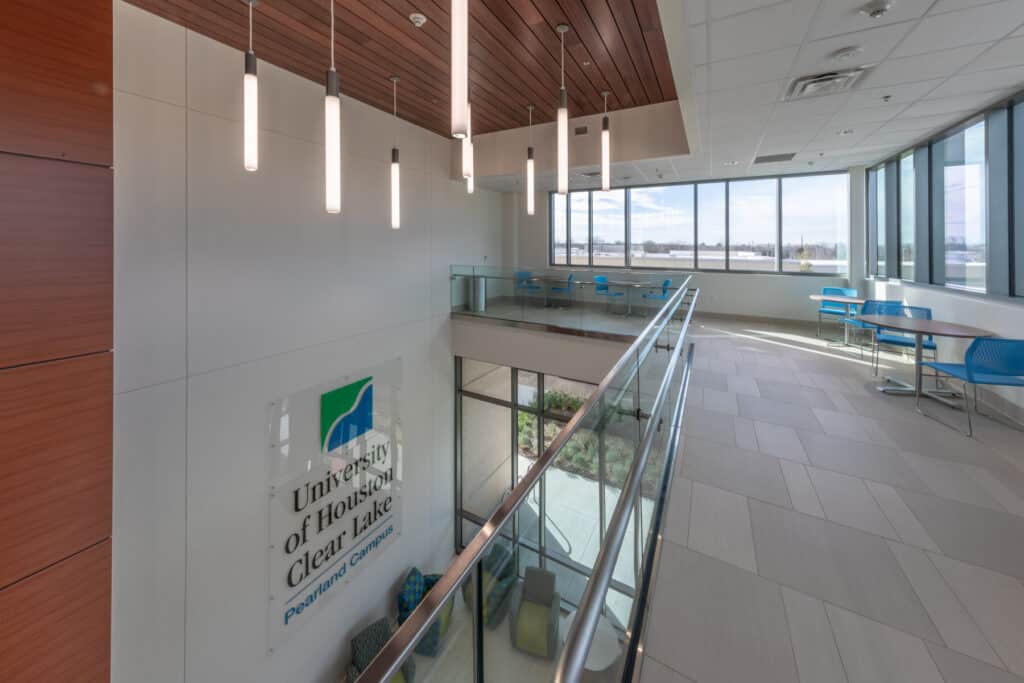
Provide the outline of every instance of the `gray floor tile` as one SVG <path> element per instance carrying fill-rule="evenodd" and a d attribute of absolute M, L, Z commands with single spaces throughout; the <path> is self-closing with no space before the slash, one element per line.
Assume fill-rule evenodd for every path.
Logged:
<path fill-rule="evenodd" d="M 815 683 L 848 683 L 842 663 L 823 603 L 819 600 L 783 586 L 782 592 L 790 628 L 790 632 L 800 680 Z"/>
<path fill-rule="evenodd" d="M 685 409 L 683 422 L 684 432 L 687 438 L 693 437 L 700 438 L 731 446 L 735 445 L 735 433 L 734 416 L 707 411 L 689 404 Z"/>
<path fill-rule="evenodd" d="M 1019 578 L 1024 578 L 1024 519 L 1008 513 L 995 511 L 942 498 L 932 495 L 900 490 L 900 495 L 945 555 L 970 563 Z"/>
<path fill-rule="evenodd" d="M 968 438 L 951 429 L 926 418 L 915 420 L 881 418 L 878 423 L 901 451 L 922 454 L 932 457 L 984 467 L 998 471 L 1005 471 L 1013 467 L 985 445 L 974 439 Z"/>
<path fill-rule="evenodd" d="M 777 402 L 768 399 L 743 395 L 738 395 L 739 410 L 742 417 L 764 422 L 820 432 L 822 428 L 809 407 Z"/>
<path fill-rule="evenodd" d="M 897 542 L 891 542 L 890 547 L 933 621 L 944 641 L 950 648 L 997 666 L 1001 666 L 1001 662 L 985 639 L 982 633 L 925 552 Z"/>
<path fill-rule="evenodd" d="M 758 448 L 761 452 L 775 457 L 807 463 L 808 459 L 795 429 L 785 426 L 764 422 L 754 422 Z"/>
<path fill-rule="evenodd" d="M 666 666 L 649 656 L 644 658 L 641 676 L 641 683 L 695 683 L 692 679 L 688 678 Z"/>
<path fill-rule="evenodd" d="M 828 435 L 798 430 L 798 434 L 811 463 L 818 467 L 917 491 L 928 491 L 927 487 L 893 449 Z"/>
<path fill-rule="evenodd" d="M 870 481 L 864 481 L 881 508 L 902 542 L 923 549 L 938 552 L 939 548 L 927 533 L 927 532 L 903 501 L 896 489 L 888 485 Z"/>
<path fill-rule="evenodd" d="M 780 466 L 783 472 L 794 508 L 800 512 L 822 518 L 826 516 L 804 465 L 795 462 L 780 460 Z"/>
<path fill-rule="evenodd" d="M 746 418 L 736 417 L 734 420 L 736 446 L 742 449 L 753 451 L 758 451 L 758 443 L 753 421 Z"/>
<path fill-rule="evenodd" d="M 882 429 L 875 419 L 821 408 L 814 408 L 813 412 L 821 424 L 823 431 L 827 434 L 854 440 L 891 447 L 896 446 Z"/>
<path fill-rule="evenodd" d="M 752 377 L 744 375 L 729 375 L 727 378 L 728 391 L 738 394 L 742 394 L 756 396 L 760 395 L 758 385 L 756 379 Z"/>
<path fill-rule="evenodd" d="M 808 467 L 808 471 L 828 520 L 892 539 L 898 539 L 897 535 L 863 481 L 858 478 L 812 467 Z"/>
<path fill-rule="evenodd" d="M 756 565 L 747 499 L 743 496 L 695 481 L 692 487 L 688 546 L 695 550 L 755 573 Z"/>
<path fill-rule="evenodd" d="M 960 463 L 906 452 L 900 454 L 931 492 L 941 497 L 998 510 L 1003 509 L 973 474 L 974 467 Z"/>
<path fill-rule="evenodd" d="M 750 681 L 761 683 L 795 683 L 797 676 L 782 597 L 778 586 L 749 572 L 668 542 L 662 554 L 647 640 L 646 654 L 700 683 L 736 683 Z"/>
<path fill-rule="evenodd" d="M 760 575 L 797 590 L 844 607 L 913 634 L 939 642 L 939 635 L 884 539 L 864 532 L 752 500 L 750 504 L 757 564 Z"/>
<path fill-rule="evenodd" d="M 939 669 L 946 683 L 1024 683 L 1024 679 L 992 666 L 935 644 L 926 643 L 933 660 Z"/>
<path fill-rule="evenodd" d="M 943 679 L 921 639 L 832 605 L 827 605 L 826 609 L 835 634 L 850 683 L 944 683 Z"/>
<path fill-rule="evenodd" d="M 832 409 L 834 406 L 827 393 L 821 389 L 814 387 L 806 387 L 798 384 L 786 382 L 776 382 L 765 380 L 757 380 L 760 397 L 770 400 L 812 408 L 825 408 Z"/>
<path fill-rule="evenodd" d="M 788 490 L 777 459 L 752 451 L 747 451 L 694 437 L 687 437 L 683 454 L 682 475 L 690 479 L 712 485 L 729 491 L 786 507 L 791 507 Z"/>
<path fill-rule="evenodd" d="M 931 559 L 1008 669 L 1018 675 L 1024 675 L 1024 586 L 1014 578 L 939 555 L 932 554 Z"/>
<path fill-rule="evenodd" d="M 727 392 L 728 388 L 726 374 L 707 370 L 701 370 L 695 369 L 691 371 L 691 384 L 695 387 L 707 387 Z"/>
<path fill-rule="evenodd" d="M 692 481 L 681 476 L 677 476 L 672 488 L 663 526 L 663 533 L 665 538 L 680 545 L 687 545 L 692 486 Z"/>
<path fill-rule="evenodd" d="M 738 408 L 736 398 L 736 394 L 707 387 L 704 387 L 702 391 L 703 397 L 703 408 L 709 411 L 723 413 L 734 416 L 738 414 Z"/>

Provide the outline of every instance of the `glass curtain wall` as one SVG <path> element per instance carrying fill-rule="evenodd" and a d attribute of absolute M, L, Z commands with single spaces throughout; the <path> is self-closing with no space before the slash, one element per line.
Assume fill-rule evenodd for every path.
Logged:
<path fill-rule="evenodd" d="M 568 230 L 567 197 L 556 193 L 551 195 L 550 205 L 551 209 L 550 224 L 552 228 L 552 237 L 551 241 L 552 249 L 551 257 L 552 263 L 567 264 L 568 260 Z"/>
<path fill-rule="evenodd" d="M 880 166 L 876 172 L 877 200 L 875 206 L 875 215 L 874 219 L 875 229 L 875 241 L 877 248 L 875 275 L 879 277 L 888 277 L 886 253 L 886 228 L 887 224 L 886 209 L 886 175 L 885 166 Z"/>
<path fill-rule="evenodd" d="M 943 247 L 946 285 L 984 293 L 986 287 L 987 235 L 985 122 L 982 120 L 936 143 L 934 149 L 942 164 L 944 231 Z"/>
<path fill-rule="evenodd" d="M 655 187 L 631 189 L 630 194 L 632 250 L 631 255 L 631 265 L 639 267 L 654 267 L 678 269 L 694 269 L 694 185 L 669 185 Z"/>
<path fill-rule="evenodd" d="M 574 192 L 569 194 L 569 232 L 570 236 L 569 253 L 569 265 L 589 265 L 590 235 L 590 219 L 589 192 Z"/>
<path fill-rule="evenodd" d="M 726 266 L 726 182 L 702 183 L 697 186 L 698 208 L 698 269 L 725 270 Z"/>
<path fill-rule="evenodd" d="M 728 211 L 728 266 L 729 270 L 754 271 L 776 271 L 778 213 L 778 178 L 765 179 L 734 181 L 729 183 Z"/>
<path fill-rule="evenodd" d="M 592 214 L 593 236 L 592 254 L 594 266 L 602 267 L 606 266 L 619 267 L 625 266 L 625 252 L 626 238 L 625 231 L 626 191 L 621 189 L 604 192 L 595 192 L 591 194 L 593 205 Z"/>
<path fill-rule="evenodd" d="M 912 150 L 901 156 L 899 163 L 899 232 L 900 252 L 899 275 L 903 280 L 914 280 L 915 251 L 916 213 L 915 193 L 916 189 L 916 177 L 914 163 L 914 154 Z"/>
<path fill-rule="evenodd" d="M 848 259 L 849 199 L 849 183 L 848 174 L 787 177 L 782 178 L 782 268 L 784 272 L 842 274 L 846 272 Z"/>

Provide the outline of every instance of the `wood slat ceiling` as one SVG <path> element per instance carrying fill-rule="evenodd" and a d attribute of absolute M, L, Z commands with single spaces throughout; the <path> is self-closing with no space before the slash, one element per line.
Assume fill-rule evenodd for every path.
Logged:
<path fill-rule="evenodd" d="M 602 90 L 610 91 L 609 108 L 614 110 L 674 100 L 676 96 L 656 0 L 470 0 L 470 84 L 474 133 L 484 133 L 527 125 L 527 105 L 535 105 L 534 122 L 554 121 L 559 89 L 559 38 L 555 26 L 566 22 L 572 29 L 566 36 L 566 85 L 570 99 L 570 117 L 602 112 Z M 392 111 L 391 74 L 400 76 L 399 113 L 402 118 L 445 136 L 450 132 L 449 20 L 447 0 L 335 0 L 336 32 L 336 60 L 343 93 L 385 111 Z M 316 82 L 322 82 L 329 63 L 329 0 L 261 0 L 254 14 L 254 50 L 259 58 Z M 247 4 L 242 0 L 128 0 L 126 1 L 242 51 L 247 45 Z M 427 16 L 428 23 L 418 30 L 407 17 L 415 11 Z"/>

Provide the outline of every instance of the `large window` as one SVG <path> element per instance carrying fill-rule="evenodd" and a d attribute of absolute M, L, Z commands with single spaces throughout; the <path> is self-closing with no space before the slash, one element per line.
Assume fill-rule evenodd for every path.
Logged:
<path fill-rule="evenodd" d="M 841 274 L 847 272 L 849 220 L 849 184 L 847 175 L 813 175 L 782 178 L 782 266 L 784 272 L 799 272 Z"/>
<path fill-rule="evenodd" d="M 756 178 L 618 189 L 610 191 L 575 191 L 567 196 L 551 193 L 551 264 L 556 265 L 583 265 L 684 270 L 690 269 L 779 272 L 795 273 L 841 275 L 847 273 L 849 230 L 849 177 L 847 173 L 827 173 L 777 178 Z"/>
<path fill-rule="evenodd" d="M 899 235 L 900 255 L 899 274 L 902 279 L 909 280 L 914 280 L 916 215 L 914 152 L 910 150 L 899 159 Z"/>
<path fill-rule="evenodd" d="M 593 244 L 592 248 L 593 266 L 624 266 L 626 241 L 625 230 L 626 192 L 622 189 L 605 192 L 593 192 L 592 197 Z"/>
<path fill-rule="evenodd" d="M 693 269 L 694 262 L 694 185 L 668 185 L 657 187 L 631 189 L 631 265 L 638 267 L 656 267 L 680 269 Z"/>
<path fill-rule="evenodd" d="M 725 254 L 726 246 L 726 183 L 722 182 L 704 183 L 697 186 L 698 213 L 698 268 L 724 270 L 726 266 Z"/>
<path fill-rule="evenodd" d="M 778 178 L 735 181 L 729 183 L 728 220 L 728 266 L 731 270 L 776 271 Z"/>
<path fill-rule="evenodd" d="M 875 206 L 875 215 L 874 219 L 876 244 L 877 250 L 875 275 L 879 277 L 888 277 L 886 249 L 887 210 L 886 173 L 885 167 L 883 166 L 877 169 L 876 176 L 877 200 Z"/>
<path fill-rule="evenodd" d="M 944 234 L 943 248 L 946 285 L 982 292 L 986 289 L 986 271 L 987 251 L 985 122 L 979 122 L 944 139 L 934 147 L 942 162 Z"/>

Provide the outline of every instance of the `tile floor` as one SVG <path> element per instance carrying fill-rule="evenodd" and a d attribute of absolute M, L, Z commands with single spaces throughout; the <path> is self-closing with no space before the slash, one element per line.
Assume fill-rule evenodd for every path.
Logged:
<path fill-rule="evenodd" d="M 646 683 L 1024 683 L 1024 435 L 985 418 L 977 420 L 974 440 L 915 412 L 912 398 L 879 395 L 869 364 L 851 350 L 829 347 L 808 328 L 710 319 L 696 322 L 690 335 L 697 345 L 684 427 L 684 448 L 667 514 L 662 553 L 648 623 L 642 680 Z M 884 357 L 883 374 L 909 375 L 911 366 L 898 356 Z M 931 403 L 926 410 L 958 425 L 964 415 Z"/>

